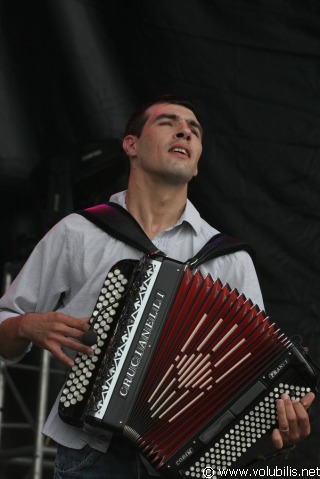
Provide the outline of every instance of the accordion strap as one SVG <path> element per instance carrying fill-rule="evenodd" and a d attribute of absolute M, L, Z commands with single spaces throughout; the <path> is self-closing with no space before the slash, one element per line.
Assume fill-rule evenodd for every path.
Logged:
<path fill-rule="evenodd" d="M 223 255 L 230 254 L 242 250 L 247 251 L 250 255 L 253 260 L 255 260 L 255 251 L 251 245 L 232 236 L 222 233 L 218 233 L 212 237 L 194 257 L 188 260 L 188 264 L 192 270 L 197 267 L 201 264 L 207 261 Z"/>
<path fill-rule="evenodd" d="M 116 203 L 108 202 L 82 210 L 76 212 L 83 216 L 117 239 L 147 254 L 159 254 L 165 256 L 152 242 L 145 233 L 138 223 L 128 211 Z M 194 269 L 204 262 L 222 255 L 233 253 L 240 250 L 245 250 L 254 258 L 254 250 L 250 245 L 231 236 L 221 233 L 213 236 L 196 255 L 187 261 L 191 269 Z"/>
<path fill-rule="evenodd" d="M 133 216 L 124 208 L 117 204 L 112 202 L 108 202 L 82 210 L 77 212 L 98 226 L 112 236 L 121 241 L 145 253 L 150 254 L 160 253 L 164 255 L 152 242 L 145 233 Z"/>

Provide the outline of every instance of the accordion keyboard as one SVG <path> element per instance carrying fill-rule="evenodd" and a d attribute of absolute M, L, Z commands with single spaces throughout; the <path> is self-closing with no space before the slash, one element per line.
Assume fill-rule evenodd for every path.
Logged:
<path fill-rule="evenodd" d="M 65 384 L 60 398 L 59 413 L 63 420 L 72 424 L 79 426 L 83 420 L 82 416 L 84 408 L 93 386 L 94 380 L 114 329 L 120 304 L 127 290 L 129 283 L 129 274 L 131 275 L 136 262 L 126 260 L 115 265 L 109 272 L 104 282 L 94 309 L 90 319 L 90 329 L 96 333 L 96 342 L 92 346 L 94 353 L 91 357 L 78 353 Z"/>
<path fill-rule="evenodd" d="M 254 458 L 255 453 L 259 459 L 257 452 L 261 454 L 261 443 L 257 450 L 253 447 L 262 440 L 268 441 L 265 436 L 269 431 L 270 435 L 272 430 L 277 424 L 276 401 L 282 394 L 287 392 L 293 400 L 300 400 L 305 394 L 311 390 L 309 387 L 279 382 L 263 397 L 247 410 L 245 414 L 240 417 L 228 428 L 224 432 L 217 440 L 212 441 L 209 447 L 204 447 L 200 453 L 199 452 L 188 467 L 183 468 L 183 473 L 186 478 L 203 478 L 203 471 L 207 468 L 217 473 L 212 475 L 212 479 L 217 479 L 220 471 L 233 468 L 235 464 L 240 467 Z M 269 448 L 266 444 L 265 449 Z"/>

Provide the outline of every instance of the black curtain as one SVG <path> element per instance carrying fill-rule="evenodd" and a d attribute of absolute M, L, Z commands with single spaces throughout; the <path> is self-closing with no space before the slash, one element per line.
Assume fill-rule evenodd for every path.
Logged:
<path fill-rule="evenodd" d="M 189 97 L 198 107 L 204 127 L 204 149 L 199 176 L 190 185 L 190 196 L 205 218 L 219 229 L 248 241 L 256 247 L 257 268 L 268 314 L 291 335 L 300 334 L 315 358 L 319 360 L 320 272 L 320 164 L 319 160 L 320 132 L 320 5 L 318 0 L 163 0 L 138 0 L 110 2 L 103 0 L 36 0 L 29 2 L 10 1 L 1 3 L 0 53 L 0 150 L 1 240 L 0 262 L 3 270 L 8 262 L 23 262 L 35 243 L 51 224 L 77 207 L 98 201 L 126 184 L 119 140 L 126 117 L 137 104 L 155 94 L 174 93 Z M 319 408 L 316 404 L 313 417 L 313 436 L 301 444 L 290 465 L 319 466 Z"/>

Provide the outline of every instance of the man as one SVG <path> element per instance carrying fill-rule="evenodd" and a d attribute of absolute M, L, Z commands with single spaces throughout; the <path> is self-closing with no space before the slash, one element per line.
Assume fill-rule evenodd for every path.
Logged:
<path fill-rule="evenodd" d="M 142 256 L 140 252 L 111 237 L 80 215 L 72 214 L 55 226 L 36 247 L 24 268 L 0 302 L 0 354 L 9 361 L 18 361 L 34 343 L 48 350 L 66 365 L 72 365 L 73 361 L 64 349 L 92 354 L 91 348 L 79 342 L 88 328 L 88 321 L 106 274 L 114 263 L 125 258 L 137 259 Z M 154 244 L 170 257 L 183 261 L 193 256 L 217 231 L 206 223 L 187 199 L 188 182 L 198 173 L 198 163 L 202 150 L 202 129 L 193 106 L 186 101 L 170 98 L 163 98 L 144 107 L 133 115 L 128 123 L 123 140 L 123 148 L 130 161 L 130 173 L 127 191 L 114 195 L 111 199 L 126 208 L 133 216 Z M 58 443 L 55 478 L 62 479 L 144 478 L 149 476 L 138 454 L 123 439 L 114 437 L 108 432 L 94 435 L 63 423 L 57 416 L 57 401 L 44 427 L 44 432 Z M 263 304 L 257 277 L 249 255 L 242 251 L 209 261 L 203 269 L 239 290 L 263 308 Z M 315 396 L 310 392 L 299 402 L 292 402 L 287 395 L 278 401 L 279 428 L 272 433 L 274 447 L 279 448 L 298 441 L 310 433 L 310 427 L 307 411 Z"/>

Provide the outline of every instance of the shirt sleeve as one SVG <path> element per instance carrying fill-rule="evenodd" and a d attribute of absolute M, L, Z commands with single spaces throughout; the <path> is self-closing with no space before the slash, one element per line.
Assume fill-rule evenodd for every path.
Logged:
<path fill-rule="evenodd" d="M 68 242 L 64 223 L 62 222 L 54 227 L 38 244 L 33 251 L 24 266 L 0 300 L 0 323 L 11 317 L 31 312 L 43 312 L 56 310 L 59 304 L 61 297 L 67 292 L 69 287 L 68 280 L 69 259 L 68 254 Z M 9 361 L 16 362 L 22 358 L 21 357 Z"/>

